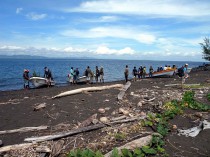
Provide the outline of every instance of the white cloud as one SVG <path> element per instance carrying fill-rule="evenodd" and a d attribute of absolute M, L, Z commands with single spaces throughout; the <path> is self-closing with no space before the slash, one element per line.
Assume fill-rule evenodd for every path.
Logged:
<path fill-rule="evenodd" d="M 78 48 L 68 47 L 66 48 L 64 48 L 63 51 L 69 53 L 79 53 L 90 52 L 90 50 L 82 48 Z"/>
<path fill-rule="evenodd" d="M 22 12 L 23 8 L 17 8 L 16 10 L 16 14 L 20 14 Z"/>
<path fill-rule="evenodd" d="M 210 3 L 209 1 L 205 1 L 189 0 L 176 1 L 172 0 L 140 0 L 123 0 L 125 1 L 119 0 L 102 0 L 98 1 L 94 0 L 92 1 L 86 1 L 82 3 L 79 7 L 75 8 L 64 9 L 66 10 L 64 11 L 73 12 L 87 12 L 106 13 L 110 13 L 127 14 L 142 15 L 164 17 L 176 17 L 178 16 L 189 17 L 210 16 Z"/>
<path fill-rule="evenodd" d="M 124 48 L 120 50 L 112 49 L 109 48 L 105 46 L 101 46 L 96 49 L 96 54 L 111 55 L 123 55 L 127 54 L 132 55 L 136 52 L 135 51 L 129 47 Z"/>
<path fill-rule="evenodd" d="M 39 20 L 43 19 L 47 17 L 47 14 L 38 14 L 34 12 L 30 12 L 32 13 L 29 13 L 25 16 L 28 18 L 32 20 Z"/>
<path fill-rule="evenodd" d="M 111 22 L 118 21 L 120 18 L 116 16 L 103 16 L 99 18 L 99 22 Z"/>
<path fill-rule="evenodd" d="M 151 44 L 155 42 L 156 38 L 151 32 L 142 32 L 138 30 L 134 30 L 136 29 L 132 27 L 97 27 L 86 30 L 77 30 L 75 29 L 63 31 L 61 34 L 65 36 L 71 37 L 84 38 L 103 38 L 110 37 L 115 38 L 130 39 L 135 40 L 141 43 L 147 44 Z"/>
<path fill-rule="evenodd" d="M 0 49 L 1 50 L 9 51 L 20 50 L 24 50 L 25 48 L 17 46 L 11 46 L 3 45 L 5 46 L 1 46 Z"/>
<path fill-rule="evenodd" d="M 136 37 L 137 40 L 142 43 L 149 44 L 154 43 L 156 39 L 154 35 L 148 34 L 138 34 Z"/>

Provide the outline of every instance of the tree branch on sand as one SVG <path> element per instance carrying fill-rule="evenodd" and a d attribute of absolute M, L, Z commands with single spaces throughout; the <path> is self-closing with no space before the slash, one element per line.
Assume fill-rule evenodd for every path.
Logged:
<path fill-rule="evenodd" d="M 131 82 L 129 80 L 124 86 L 120 93 L 118 95 L 118 100 L 122 100 L 124 95 L 125 95 L 125 93 L 130 86 L 131 86 Z"/>
<path fill-rule="evenodd" d="M 123 120 L 115 121 L 108 123 L 105 124 L 103 123 L 89 126 L 76 129 L 68 131 L 69 132 L 63 132 L 52 135 L 43 136 L 37 137 L 33 137 L 24 139 L 24 141 L 29 142 L 40 142 L 45 141 L 54 140 L 69 136 L 77 134 L 98 129 L 115 124 L 131 122 L 138 120 L 143 119 L 146 117 L 144 116 L 140 117 L 135 117 L 128 119 Z"/>
<path fill-rule="evenodd" d="M 69 91 L 64 92 L 57 95 L 51 98 L 55 99 L 53 98 L 58 98 L 71 95 L 82 93 L 87 92 L 98 91 L 114 88 L 122 88 L 125 86 L 122 84 L 116 84 L 114 85 L 106 86 L 90 87 L 82 88 Z"/>
<path fill-rule="evenodd" d="M 48 129 L 48 126 L 40 126 L 38 127 L 25 127 L 17 129 L 9 130 L 0 131 L 0 136 L 1 134 L 5 134 L 18 133 L 16 132 L 20 133 L 33 131 L 44 130 Z"/>

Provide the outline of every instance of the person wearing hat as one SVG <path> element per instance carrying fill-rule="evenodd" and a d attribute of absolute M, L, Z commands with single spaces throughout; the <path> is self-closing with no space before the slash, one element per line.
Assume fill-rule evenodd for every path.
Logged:
<path fill-rule="evenodd" d="M 189 77 L 187 70 L 188 72 L 188 64 L 186 63 L 184 67 L 184 77 L 187 78 Z"/>
<path fill-rule="evenodd" d="M 100 82 L 103 82 L 104 84 L 104 71 L 102 65 L 99 71 L 100 77 Z"/>
<path fill-rule="evenodd" d="M 182 65 L 183 72 L 182 70 L 183 74 L 181 77 L 182 81 L 181 84 L 182 82 L 182 89 L 183 87 L 184 82 L 185 84 L 186 78 L 190 77 L 189 76 L 187 70 L 188 66 L 187 62 L 183 67 Z"/>
<path fill-rule="evenodd" d="M 28 69 L 24 69 L 23 73 L 24 85 L 24 89 L 29 89 L 29 70 Z"/>

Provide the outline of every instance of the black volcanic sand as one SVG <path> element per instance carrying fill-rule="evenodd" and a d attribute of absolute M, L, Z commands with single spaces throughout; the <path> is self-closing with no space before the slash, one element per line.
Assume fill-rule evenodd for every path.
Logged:
<path fill-rule="evenodd" d="M 72 128 L 92 115 L 98 113 L 98 116 L 110 116 L 113 111 L 118 109 L 126 103 L 121 104 L 117 101 L 118 89 L 112 89 L 95 92 L 85 93 L 54 99 L 50 98 L 62 92 L 75 89 L 93 86 L 110 85 L 118 83 L 126 83 L 123 81 L 116 81 L 118 82 L 113 82 L 101 84 L 81 85 L 70 85 L 61 87 L 57 87 L 12 91 L 4 91 L 0 92 L 0 131 L 20 128 L 23 127 L 28 127 L 46 125 L 52 127 L 62 123 L 70 124 L 70 128 Z M 199 133 L 199 135 L 193 138 L 192 137 L 178 136 L 175 130 L 170 132 L 166 139 L 166 144 L 165 148 L 169 156 L 183 156 L 198 157 L 208 155 L 210 154 L 210 130 L 204 130 Z M 135 92 L 141 89 L 157 89 L 160 93 L 159 97 L 161 98 L 161 91 L 165 90 L 169 90 L 173 91 L 176 90 L 183 92 L 181 88 L 176 86 L 168 87 L 164 86 L 167 84 L 175 84 L 180 83 L 180 79 L 176 76 L 171 78 L 156 78 L 146 79 L 132 83 L 130 89 L 126 92 L 125 99 L 128 99 L 130 109 L 135 108 L 138 101 L 138 99 L 133 99 L 130 93 Z M 24 143 L 24 138 L 39 135 L 45 135 L 53 133 L 53 131 L 49 129 L 47 131 L 43 131 L 0 135 L 0 140 L 2 140 L 5 145 Z M 187 116 L 199 111 L 189 110 L 188 108 L 183 115 L 177 116 L 169 122 L 173 125 L 174 123 L 179 128 L 189 128 L 197 125 L 191 121 L 196 120 Z M 191 84 L 206 83 L 206 79 L 210 79 L 210 71 L 190 72 L 190 78 L 186 80 L 186 84 Z M 100 130 L 98 131 L 94 131 L 82 134 L 84 141 L 82 145 L 85 147 L 84 143 L 88 143 L 88 141 L 93 141 L 100 137 Z M 42 103 L 46 103 L 46 108 L 38 111 L 34 111 L 34 106 Z M 138 110 L 146 112 L 153 111 L 152 106 L 147 105 L 145 109 L 144 105 Z M 111 108 L 102 115 L 98 111 L 99 108 L 105 108 L 107 107 Z M 198 100 L 210 105 L 210 103 L 205 96 L 204 98 Z M 205 90 L 208 90 L 208 94 L 210 92 L 208 84 Z M 122 145 L 122 143 L 118 142 L 116 146 Z M 111 150 L 112 145 L 111 145 L 106 148 Z M 105 147 L 103 150 L 107 151 Z M 210 120 L 208 116 L 208 121 Z"/>

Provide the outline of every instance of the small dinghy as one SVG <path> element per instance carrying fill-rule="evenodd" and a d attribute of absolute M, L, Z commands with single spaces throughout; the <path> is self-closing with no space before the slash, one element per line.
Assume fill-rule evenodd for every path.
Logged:
<path fill-rule="evenodd" d="M 48 80 L 46 78 L 38 77 L 31 77 L 30 80 L 34 86 L 35 87 L 37 88 L 40 87 L 48 86 Z M 51 86 L 54 86 L 55 85 L 55 81 L 52 80 L 51 82 Z"/>

